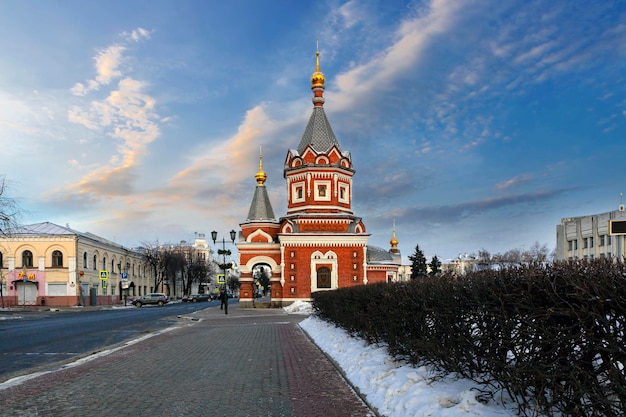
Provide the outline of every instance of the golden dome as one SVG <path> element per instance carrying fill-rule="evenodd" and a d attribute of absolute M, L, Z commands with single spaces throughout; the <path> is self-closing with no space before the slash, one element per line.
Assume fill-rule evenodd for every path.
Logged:
<path fill-rule="evenodd" d="M 321 86 L 323 87 L 325 83 L 325 78 L 324 74 L 320 71 L 319 58 L 319 51 L 316 51 L 316 66 L 315 71 L 311 77 L 312 88 L 318 87 Z"/>
<path fill-rule="evenodd" d="M 261 145 L 260 148 L 260 156 L 259 171 L 256 173 L 255 178 L 259 186 L 263 186 L 265 181 L 267 177 L 263 170 L 262 163 L 262 156 Z"/>
<path fill-rule="evenodd" d="M 394 218 L 393 224 L 393 228 L 392 237 L 390 241 L 390 244 L 392 248 L 396 248 L 398 244 L 398 241 L 396 237 L 395 228 L 395 220 Z"/>

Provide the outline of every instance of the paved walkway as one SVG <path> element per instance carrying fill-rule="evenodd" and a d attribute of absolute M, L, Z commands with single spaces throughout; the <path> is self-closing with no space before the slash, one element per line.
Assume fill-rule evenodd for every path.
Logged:
<path fill-rule="evenodd" d="M 0 416 L 52 416 L 77 417 L 100 416 L 185 416 L 314 417 L 375 416 L 345 381 L 327 358 L 310 340 L 297 324 L 307 316 L 288 315 L 281 309 L 239 309 L 237 303 L 231 303 L 228 316 L 214 306 L 180 319 L 175 329 L 124 347 L 80 365 L 57 370 L 0 390 Z"/>

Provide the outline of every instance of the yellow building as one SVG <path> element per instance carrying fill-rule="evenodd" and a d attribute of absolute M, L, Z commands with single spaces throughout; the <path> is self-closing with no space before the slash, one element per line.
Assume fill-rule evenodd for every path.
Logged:
<path fill-rule="evenodd" d="M 0 236 L 0 282 L 5 305 L 36 305 L 59 306 L 93 305 L 123 303 L 125 295 L 136 296 L 152 292 L 154 283 L 153 273 L 142 253 L 89 233 L 84 233 L 48 222 L 18 227 L 11 230 L 6 235 Z"/>

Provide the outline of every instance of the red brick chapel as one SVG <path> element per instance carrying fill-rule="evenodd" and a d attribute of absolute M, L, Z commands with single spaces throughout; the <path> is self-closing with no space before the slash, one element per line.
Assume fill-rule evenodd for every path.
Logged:
<path fill-rule="evenodd" d="M 271 305 L 277 307 L 286 306 L 298 300 L 309 300 L 312 292 L 385 281 L 396 281 L 401 260 L 394 228 L 390 251 L 368 245 L 369 235 L 362 219 L 353 213 L 352 204 L 354 168 L 350 152 L 342 149 L 324 111 L 325 75 L 320 71 L 319 50 L 316 54 L 315 71 L 310 79 L 313 93 L 313 112 L 297 147 L 288 150 L 284 164 L 284 176 L 287 186 L 287 213 L 276 220 L 265 185 L 266 177 L 260 156 L 259 170 L 255 176 L 257 183 L 246 221 L 240 224 L 241 232 L 236 243 L 239 255 L 240 279 L 240 303 L 241 307 L 252 306 L 255 267 L 262 266 L 271 270 Z"/>

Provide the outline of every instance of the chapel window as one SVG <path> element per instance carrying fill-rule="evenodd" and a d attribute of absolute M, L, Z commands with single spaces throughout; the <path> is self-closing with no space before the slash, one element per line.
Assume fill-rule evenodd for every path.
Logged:
<path fill-rule="evenodd" d="M 330 268 L 326 267 L 320 267 L 317 271 L 317 288 L 331 288 L 331 273 Z"/>

